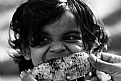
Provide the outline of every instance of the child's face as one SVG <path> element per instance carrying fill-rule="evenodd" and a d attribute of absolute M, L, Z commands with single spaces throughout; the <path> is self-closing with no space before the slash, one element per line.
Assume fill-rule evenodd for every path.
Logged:
<path fill-rule="evenodd" d="M 44 40 L 40 42 L 44 44 L 41 46 L 39 45 L 35 47 L 30 47 L 31 55 L 25 56 L 25 58 L 30 60 L 31 59 L 34 66 L 36 66 L 41 63 L 44 62 L 45 62 L 53 58 L 58 57 L 69 55 L 73 53 L 82 51 L 83 50 L 82 39 L 81 33 L 78 28 L 77 24 L 75 23 L 74 18 L 72 14 L 68 12 L 69 13 L 64 14 L 62 18 L 59 20 L 51 24 L 45 26 L 43 30 L 44 34 L 43 32 L 43 38 L 40 39 Z"/>

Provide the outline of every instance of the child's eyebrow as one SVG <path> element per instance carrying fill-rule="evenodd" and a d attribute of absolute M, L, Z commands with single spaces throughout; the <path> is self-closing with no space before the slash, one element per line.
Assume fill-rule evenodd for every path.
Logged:
<path fill-rule="evenodd" d="M 72 34 L 81 34 L 81 32 L 76 30 L 71 30 L 73 31 L 69 31 L 65 33 L 63 34 L 65 35 L 74 33 Z"/>

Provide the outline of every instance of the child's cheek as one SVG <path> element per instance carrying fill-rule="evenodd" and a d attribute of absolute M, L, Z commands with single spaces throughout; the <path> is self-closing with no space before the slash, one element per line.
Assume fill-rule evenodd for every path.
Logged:
<path fill-rule="evenodd" d="M 31 59 L 34 66 L 36 66 L 41 63 L 43 62 L 42 59 L 42 57 L 39 52 L 37 53 L 32 53 L 31 55 Z"/>
<path fill-rule="evenodd" d="M 33 48 L 29 49 L 31 50 L 31 59 L 34 66 L 38 66 L 38 64 L 43 63 L 44 60 L 43 57 L 46 52 L 48 48 L 48 46 L 43 47 Z"/>
<path fill-rule="evenodd" d="M 65 44 L 72 53 L 74 53 L 79 52 L 84 50 L 84 48 L 81 42 L 77 42 L 79 43 L 72 43 L 74 44 L 70 43 L 67 43 Z"/>

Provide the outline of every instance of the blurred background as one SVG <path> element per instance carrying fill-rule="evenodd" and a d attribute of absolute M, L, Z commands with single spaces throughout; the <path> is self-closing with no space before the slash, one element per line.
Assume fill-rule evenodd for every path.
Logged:
<path fill-rule="evenodd" d="M 0 0 L 0 81 L 20 81 L 20 79 L 18 73 L 17 65 L 13 62 L 12 58 L 8 55 L 7 50 L 8 52 L 8 50 L 12 52 L 15 50 L 12 50 L 9 46 L 7 41 L 8 37 L 8 30 L 9 26 L 12 16 L 16 9 L 22 2 L 26 2 L 26 0 Z M 94 13 L 96 16 L 98 18 L 106 25 L 112 37 L 112 39 L 109 47 L 108 48 L 108 52 L 119 55 L 121 55 L 121 41 L 120 43 L 121 37 L 121 0 L 87 0 L 87 2 L 94 12 Z"/>

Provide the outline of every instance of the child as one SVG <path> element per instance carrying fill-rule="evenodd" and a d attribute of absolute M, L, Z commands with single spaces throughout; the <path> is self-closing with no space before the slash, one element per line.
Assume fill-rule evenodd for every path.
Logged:
<path fill-rule="evenodd" d="M 18 63 L 20 72 L 25 70 L 30 69 L 39 64 L 47 61 L 53 58 L 65 56 L 78 52 L 83 51 L 85 51 L 90 54 L 93 53 L 98 53 L 104 50 L 105 46 L 108 44 L 109 38 L 109 37 L 104 27 L 99 26 L 96 21 L 96 19 L 93 13 L 90 9 L 84 2 L 85 1 L 77 0 L 38 0 L 34 0 L 22 4 L 18 7 L 13 17 L 10 25 L 9 35 L 9 43 L 12 47 L 18 51 L 18 52 L 19 53 L 14 55 L 14 60 Z M 22 81 L 36 81 L 32 76 L 31 78 L 33 79 L 22 79 Z M 90 56 L 90 61 L 94 59 L 94 55 Z M 14 38 L 10 35 L 12 35 L 10 32 L 13 31 L 14 37 Z M 93 65 L 94 63 L 91 62 Z"/>

